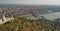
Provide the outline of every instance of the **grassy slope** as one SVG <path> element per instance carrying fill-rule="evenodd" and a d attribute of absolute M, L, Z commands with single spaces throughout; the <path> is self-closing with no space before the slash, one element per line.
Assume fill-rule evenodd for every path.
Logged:
<path fill-rule="evenodd" d="M 47 20 L 28 20 L 22 17 L 18 17 L 13 20 L 8 22 L 7 22 L 4 24 L 0 25 L 0 31 L 52 31 L 56 30 L 56 29 L 51 22 Z M 51 23 L 52 25 L 50 25 Z"/>

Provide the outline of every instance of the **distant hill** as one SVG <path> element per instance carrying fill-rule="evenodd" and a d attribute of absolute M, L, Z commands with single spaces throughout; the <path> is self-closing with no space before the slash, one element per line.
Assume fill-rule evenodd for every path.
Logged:
<path fill-rule="evenodd" d="M 35 8 L 39 7 L 43 8 L 41 7 L 46 8 L 60 8 L 60 5 L 29 5 L 17 4 L 0 4 L 0 7 L 37 7 Z"/>

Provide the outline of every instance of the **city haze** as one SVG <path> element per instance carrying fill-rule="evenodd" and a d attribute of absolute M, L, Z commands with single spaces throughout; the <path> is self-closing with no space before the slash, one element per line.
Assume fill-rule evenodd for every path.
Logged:
<path fill-rule="evenodd" d="M 37 5 L 60 5 L 60 0 L 0 0 L 0 4 L 26 4 Z"/>

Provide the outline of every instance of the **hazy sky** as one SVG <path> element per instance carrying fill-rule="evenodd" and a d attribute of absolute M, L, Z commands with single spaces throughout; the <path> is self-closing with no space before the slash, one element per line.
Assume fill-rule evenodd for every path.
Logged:
<path fill-rule="evenodd" d="M 42 4 L 53 5 L 60 5 L 60 0 L 0 0 L 0 4 Z"/>

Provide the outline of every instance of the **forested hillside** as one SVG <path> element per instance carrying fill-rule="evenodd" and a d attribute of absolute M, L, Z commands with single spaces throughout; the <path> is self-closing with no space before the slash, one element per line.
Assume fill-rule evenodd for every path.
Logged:
<path fill-rule="evenodd" d="M 41 20 L 43 19 L 35 20 L 27 20 L 26 18 L 22 17 L 17 17 L 13 20 L 9 21 L 4 24 L 1 24 L 0 27 L 0 31 L 59 31 L 60 29 L 60 27 L 55 26 L 54 23 L 48 20 Z"/>

